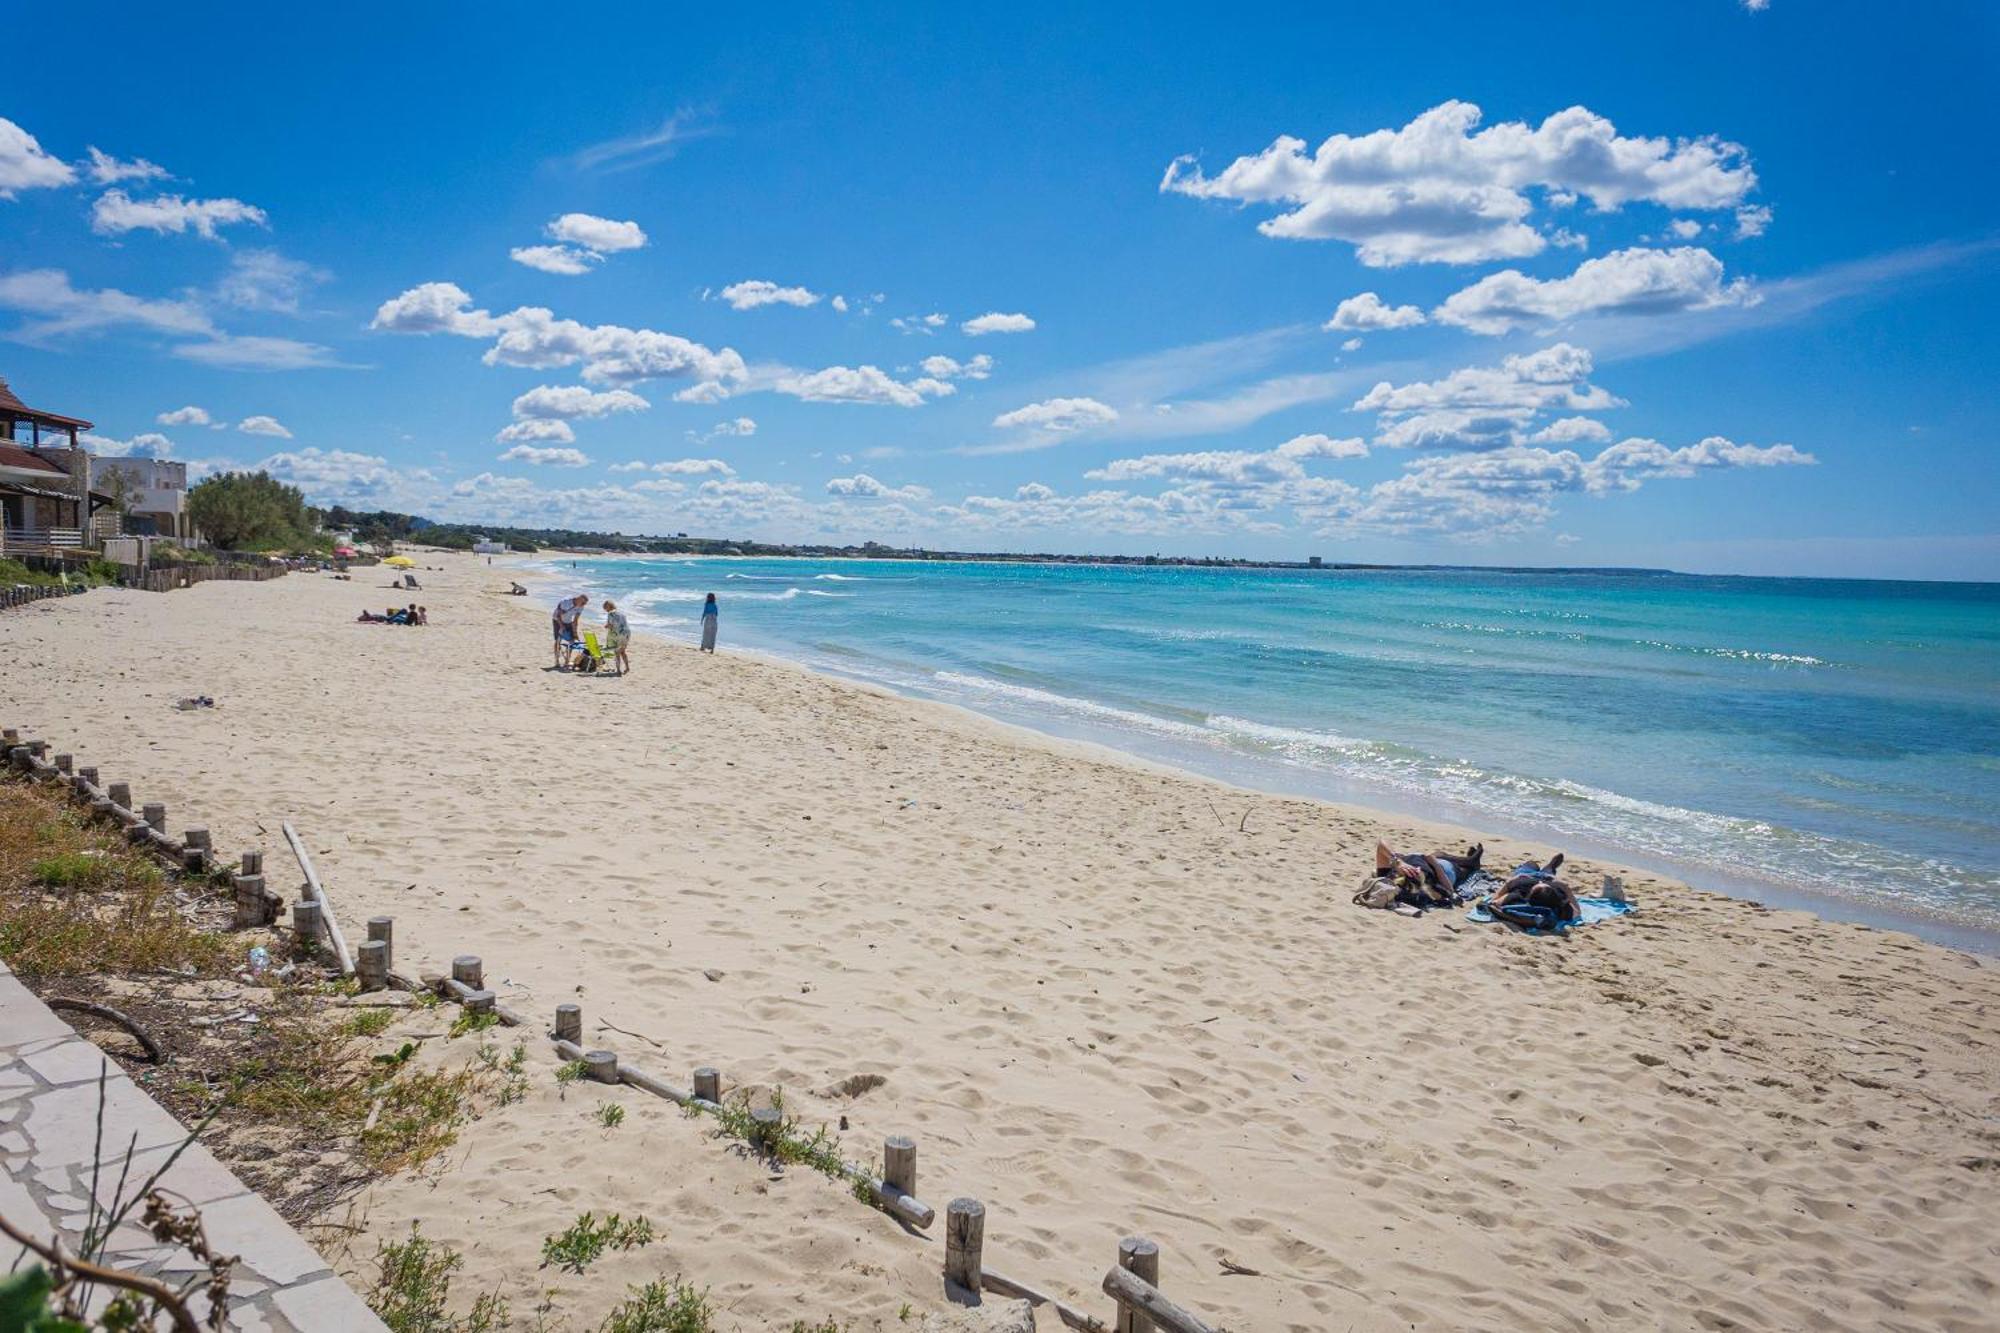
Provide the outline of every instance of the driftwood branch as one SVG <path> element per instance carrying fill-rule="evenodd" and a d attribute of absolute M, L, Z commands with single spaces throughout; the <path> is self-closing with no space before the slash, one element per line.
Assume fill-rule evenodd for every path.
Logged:
<path fill-rule="evenodd" d="M 90 1002 L 59 997 L 44 999 L 45 1004 L 52 1010 L 65 1010 L 87 1014 L 109 1022 L 121 1028 L 139 1042 L 153 1064 L 161 1063 L 164 1058 L 162 1048 L 150 1034 L 130 1017 L 111 1007 Z"/>
<path fill-rule="evenodd" d="M 343 975 L 352 976 L 356 972 L 353 959 L 330 902 L 320 882 L 305 846 L 290 823 L 283 822 L 281 828 L 304 874 L 310 901 L 319 904 L 321 921 L 334 950 Z"/>
<path fill-rule="evenodd" d="M 62 1252 L 59 1243 L 45 1243 L 22 1231 L 4 1217 L 0 1217 L 0 1232 L 41 1258 L 49 1267 L 52 1280 L 60 1290 L 73 1278 L 134 1292 L 151 1300 L 172 1319 L 176 1333 L 202 1333 L 201 1327 L 188 1307 L 187 1296 L 194 1288 L 176 1289 L 157 1279 L 91 1262 Z"/>

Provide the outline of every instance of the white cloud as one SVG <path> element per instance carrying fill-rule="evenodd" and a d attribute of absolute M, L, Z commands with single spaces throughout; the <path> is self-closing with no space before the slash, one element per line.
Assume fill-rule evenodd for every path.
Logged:
<path fill-rule="evenodd" d="M 1363 345 L 1363 339 L 1359 337 L 1352 337 L 1345 340 L 1340 344 L 1341 350 L 1348 352 L 1352 352 L 1360 349 Z"/>
<path fill-rule="evenodd" d="M 253 415 L 239 422 L 237 430 L 242 433 L 290 439 L 293 434 L 274 418 L 268 415 Z"/>
<path fill-rule="evenodd" d="M 941 380 L 960 378 L 982 380 L 989 377 L 996 363 L 990 355 L 980 353 L 962 362 L 946 355 L 934 355 L 924 358 L 919 364 L 926 375 Z"/>
<path fill-rule="evenodd" d="M 74 288 L 63 270 L 39 269 L 0 274 L 0 304 L 39 317 L 17 331 L 27 341 L 66 333 L 94 331 L 113 326 L 133 326 L 170 334 L 209 336 L 217 332 L 211 319 L 194 301 L 142 299 L 113 288 L 92 290 Z"/>
<path fill-rule="evenodd" d="M 583 386 L 551 386 L 543 385 L 525 392 L 513 399 L 512 412 L 518 418 L 565 419 L 599 418 L 612 413 L 647 410 L 650 406 L 646 399 L 628 390 L 619 389 L 597 392 Z"/>
<path fill-rule="evenodd" d="M 567 421 L 542 418 L 532 418 L 517 421 L 503 428 L 495 438 L 502 443 L 515 442 L 554 441 L 566 444 L 575 441 L 575 432 Z"/>
<path fill-rule="evenodd" d="M 726 386 L 743 382 L 749 374 L 741 356 L 730 347 L 717 351 L 676 335 L 609 324 L 592 326 L 556 317 L 547 308 L 525 307 L 497 316 L 471 306 L 471 297 L 454 283 L 432 282 L 409 289 L 381 305 L 370 327 L 381 331 L 426 334 L 441 332 L 493 341 L 483 360 L 488 364 L 542 369 L 581 364 L 583 379 L 596 383 L 631 384 L 654 378 L 684 378 L 714 383 L 716 396 L 726 396 Z"/>
<path fill-rule="evenodd" d="M 650 463 L 635 461 L 612 465 L 608 470 L 615 473 L 646 472 L 661 476 L 696 476 L 713 475 L 727 478 L 736 476 L 735 469 L 724 460 L 712 458 L 686 458 Z"/>
<path fill-rule="evenodd" d="M 379 500 L 396 489 L 404 481 L 383 457 L 342 450 L 320 450 L 316 446 L 272 455 L 256 465 L 255 470 L 265 471 L 278 479 L 299 486 L 309 501 L 320 502 L 332 500 Z M 410 475 L 418 477 L 428 476 L 420 471 Z"/>
<path fill-rule="evenodd" d="M 1349 459 L 1367 456 L 1368 449 L 1362 439 L 1337 439 L 1321 434 L 1301 434 L 1268 451 L 1225 450 L 1153 455 L 1115 460 L 1084 475 L 1092 480 L 1127 481 L 1149 478 L 1202 481 L 1228 487 L 1250 487 L 1304 479 L 1307 475 L 1303 463 L 1313 459 Z"/>
<path fill-rule="evenodd" d="M 857 473 L 853 476 L 832 478 L 825 483 L 825 493 L 836 496 L 914 502 L 929 499 L 930 491 L 922 486 L 908 485 L 901 487 L 891 487 L 864 473 Z"/>
<path fill-rule="evenodd" d="M 844 295 L 835 294 L 831 299 L 830 303 L 835 312 L 846 313 L 849 309 L 849 304 Z"/>
<path fill-rule="evenodd" d="M 1586 382 L 1593 368 L 1590 353 L 1565 342 L 1530 353 L 1508 356 L 1499 367 L 1471 367 L 1458 370 L 1440 380 L 1395 386 L 1384 380 L 1353 404 L 1354 410 L 1380 413 L 1375 444 L 1384 447 L 1484 451 L 1520 443 L 1523 430 L 1535 417 L 1554 410 L 1575 413 L 1604 411 L 1624 405 L 1622 400 Z"/>
<path fill-rule="evenodd" d="M 513 446 L 499 455 L 500 461 L 515 461 L 537 466 L 552 466 L 570 468 L 589 466 L 590 459 L 578 449 L 563 447 L 543 447 L 522 443 Z"/>
<path fill-rule="evenodd" d="M 926 397 L 952 393 L 952 386 L 933 379 L 921 379 L 907 383 L 899 382 L 872 364 L 853 368 L 836 365 L 812 372 L 795 372 L 781 378 L 772 386 L 778 391 L 807 401 L 881 404 L 909 407 L 920 406 Z"/>
<path fill-rule="evenodd" d="M 989 312 L 963 322 L 960 327 L 962 332 L 970 336 L 981 336 L 989 334 L 1006 334 L 1027 332 L 1036 328 L 1036 321 L 1023 313 Z"/>
<path fill-rule="evenodd" d="M 1602 422 L 1588 417 L 1565 417 L 1552 422 L 1546 427 L 1526 437 L 1526 443 L 1542 445 L 1555 444 L 1600 443 L 1610 440 L 1612 433 Z"/>
<path fill-rule="evenodd" d="M 917 315 L 892 317 L 890 321 L 891 326 L 906 334 L 934 335 L 935 331 L 948 323 L 948 316 L 941 312 L 934 312 L 926 315 Z"/>
<path fill-rule="evenodd" d="M 719 132 L 717 128 L 699 123 L 701 116 L 691 109 L 683 108 L 670 115 L 654 130 L 592 145 L 576 153 L 574 160 L 578 166 L 587 170 L 619 171 L 651 164 L 674 155 L 681 143 L 708 137 Z"/>
<path fill-rule="evenodd" d="M 1595 493 L 1636 490 L 1644 480 L 1656 478 L 1689 478 L 1706 471 L 1816 464 L 1817 458 L 1786 443 L 1763 447 L 1735 443 L 1715 435 L 1676 450 L 1651 439 L 1631 438 L 1605 449 L 1585 466 L 1584 488 Z"/>
<path fill-rule="evenodd" d="M 730 395 L 730 389 L 720 382 L 713 380 L 705 380 L 674 393 L 673 398 L 676 402 L 700 404 L 713 404 L 727 399 Z"/>
<path fill-rule="evenodd" d="M 618 253 L 643 248 L 649 239 L 638 223 L 631 221 L 618 221 L 583 213 L 572 212 L 563 214 L 547 225 L 546 232 L 553 239 L 601 254 Z"/>
<path fill-rule="evenodd" d="M 589 272 L 594 263 L 601 261 L 602 256 L 594 252 L 565 245 L 535 245 L 511 248 L 508 255 L 515 262 L 547 273 L 574 276 Z"/>
<path fill-rule="evenodd" d="M 170 194 L 137 201 L 115 187 L 98 198 L 92 208 L 92 228 L 102 235 L 121 235 L 141 229 L 161 234 L 182 234 L 191 230 L 207 240 L 219 240 L 217 227 L 238 224 L 267 225 L 267 216 L 262 209 L 233 198 L 193 200 Z"/>
<path fill-rule="evenodd" d="M 746 438 L 754 435 L 757 430 L 757 424 L 752 418 L 745 416 L 719 422 L 706 432 L 687 431 L 686 436 L 689 440 L 699 444 L 704 444 L 717 437 L 729 437 Z"/>
<path fill-rule="evenodd" d="M 1767 206 L 1744 206 L 1735 211 L 1735 238 L 1739 240 L 1759 237 L 1765 234 L 1772 220 L 1772 209 Z"/>
<path fill-rule="evenodd" d="M 1756 13 L 1765 11 L 1769 8 L 1770 0 L 1741 0 L 1742 7 L 1748 12 Z"/>
<path fill-rule="evenodd" d="M 1057 432 L 1071 432 L 1107 424 L 1117 420 L 1120 414 L 1108 405 L 1088 397 L 1053 398 L 1030 404 L 996 416 L 991 424 L 999 428 L 1030 427 L 1039 430 Z"/>
<path fill-rule="evenodd" d="M 0 116 L 0 199 L 11 199 L 18 190 L 67 186 L 75 180 L 75 172 L 71 166 L 44 151 L 35 137 L 13 121 Z"/>
<path fill-rule="evenodd" d="M 1322 327 L 1327 331 L 1350 330 L 1385 330 L 1424 324 L 1425 316 L 1421 309 L 1413 305 L 1387 306 L 1374 291 L 1365 291 L 1340 303 L 1332 317 Z"/>
<path fill-rule="evenodd" d="M 1277 206 L 1280 211 L 1258 225 L 1265 235 L 1291 239 L 1338 239 L 1356 245 L 1361 263 L 1378 267 L 1417 262 L 1470 263 L 1530 256 L 1544 249 L 1547 239 L 1526 221 L 1533 208 L 1528 189 L 1581 196 L 1605 212 L 1638 200 L 1682 210 L 1734 208 L 1757 182 L 1743 147 L 1711 136 L 1681 139 L 1620 137 L 1611 122 L 1578 105 L 1550 116 L 1537 127 L 1513 121 L 1479 129 L 1481 110 L 1469 102 L 1451 101 L 1425 112 L 1400 129 L 1329 137 L 1308 157 L 1305 140 L 1282 135 L 1258 155 L 1240 157 L 1211 178 L 1189 156 L 1175 159 L 1159 184 L 1162 192 Z"/>
<path fill-rule="evenodd" d="M 217 424 L 212 416 L 203 408 L 191 404 L 181 408 L 161 413 L 156 416 L 157 423 L 163 425 L 187 425 L 210 426 Z"/>
<path fill-rule="evenodd" d="M 96 185 L 113 185 L 127 180 L 144 181 L 159 179 L 171 179 L 171 174 L 163 168 L 143 158 L 123 161 L 104 153 L 94 145 L 87 148 L 88 160 L 83 165 Z"/>
<path fill-rule="evenodd" d="M 741 311 L 769 305 L 780 304 L 803 308 L 812 306 L 821 300 L 822 296 L 801 286 L 784 287 L 766 280 L 745 280 L 722 288 L 719 295 L 735 309 Z"/>
<path fill-rule="evenodd" d="M 169 438 L 156 432 L 141 433 L 125 441 L 84 431 L 78 439 L 90 452 L 103 457 L 140 457 L 167 458 L 174 452 L 175 446 Z M 166 416 L 177 414 L 165 414 L 160 419 L 165 422 Z"/>
<path fill-rule="evenodd" d="M 274 371 L 342 366 L 333 350 L 322 345 L 279 337 L 217 334 L 208 341 L 179 344 L 172 349 L 172 355 L 218 368 L 266 371 Z"/>
<path fill-rule="evenodd" d="M 1724 283 L 1722 263 L 1709 251 L 1695 246 L 1666 250 L 1630 248 L 1582 262 L 1570 276 L 1546 281 L 1531 278 L 1512 268 L 1495 273 L 1452 295 L 1432 313 L 1438 321 L 1488 336 L 1595 315 L 1662 315 L 1750 304 L 1759 298 L 1745 279 Z"/>
<path fill-rule="evenodd" d="M 274 249 L 232 250 L 230 271 L 217 284 L 215 295 L 224 303 L 245 309 L 287 313 L 296 313 L 305 294 L 313 286 L 326 281 L 330 275 L 324 270 L 301 261 L 290 259 Z"/>
<path fill-rule="evenodd" d="M 1669 221 L 1668 228 L 1674 236 L 1683 240 L 1692 240 L 1704 230 L 1704 224 L 1697 220 L 1679 218 Z"/>

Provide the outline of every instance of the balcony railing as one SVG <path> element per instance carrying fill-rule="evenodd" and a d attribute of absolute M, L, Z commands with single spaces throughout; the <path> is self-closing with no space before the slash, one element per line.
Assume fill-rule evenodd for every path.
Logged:
<path fill-rule="evenodd" d="M 9 549 L 20 548 L 77 548 L 84 546 L 84 533 L 78 528 L 31 528 L 10 526 L 4 529 L 4 547 Z"/>

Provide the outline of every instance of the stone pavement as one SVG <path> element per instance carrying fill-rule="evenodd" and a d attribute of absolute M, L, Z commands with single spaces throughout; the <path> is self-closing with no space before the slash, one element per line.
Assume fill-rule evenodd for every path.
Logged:
<path fill-rule="evenodd" d="M 136 1142 L 127 1190 L 145 1179 L 187 1136 L 186 1130 L 130 1080 L 121 1069 L 41 1002 L 0 963 L 0 1216 L 43 1237 L 58 1235 L 74 1250 L 87 1217 L 97 1130 L 100 1073 L 109 1069 L 103 1090 L 105 1168 L 100 1174 L 98 1197 L 107 1204 L 117 1184 L 127 1143 Z M 316 1251 L 198 1143 L 184 1151 L 159 1183 L 171 1198 L 196 1205 L 214 1251 L 241 1256 L 231 1284 L 230 1328 L 278 1333 L 386 1333 L 383 1325 Z M 183 1247 L 161 1244 L 136 1224 L 136 1215 L 115 1234 L 105 1256 L 110 1263 L 179 1282 L 203 1268 Z M 13 1268 L 20 1248 L 0 1236 L 0 1272 Z"/>

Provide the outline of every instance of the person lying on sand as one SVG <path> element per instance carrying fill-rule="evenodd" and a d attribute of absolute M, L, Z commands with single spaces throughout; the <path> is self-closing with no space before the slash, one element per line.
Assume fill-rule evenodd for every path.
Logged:
<path fill-rule="evenodd" d="M 1433 901 L 1448 902 L 1455 899 L 1458 886 L 1482 868 L 1483 844 L 1474 844 L 1462 855 L 1397 853 L 1378 840 L 1375 861 L 1377 877 L 1390 879 Z"/>
<path fill-rule="evenodd" d="M 1489 910 L 1520 904 L 1546 909 L 1560 922 L 1576 921 L 1581 915 L 1581 908 L 1573 889 L 1557 877 L 1556 873 L 1564 859 L 1564 854 L 1558 852 L 1546 865 L 1530 860 L 1517 867 L 1507 882 L 1483 904 Z"/>

